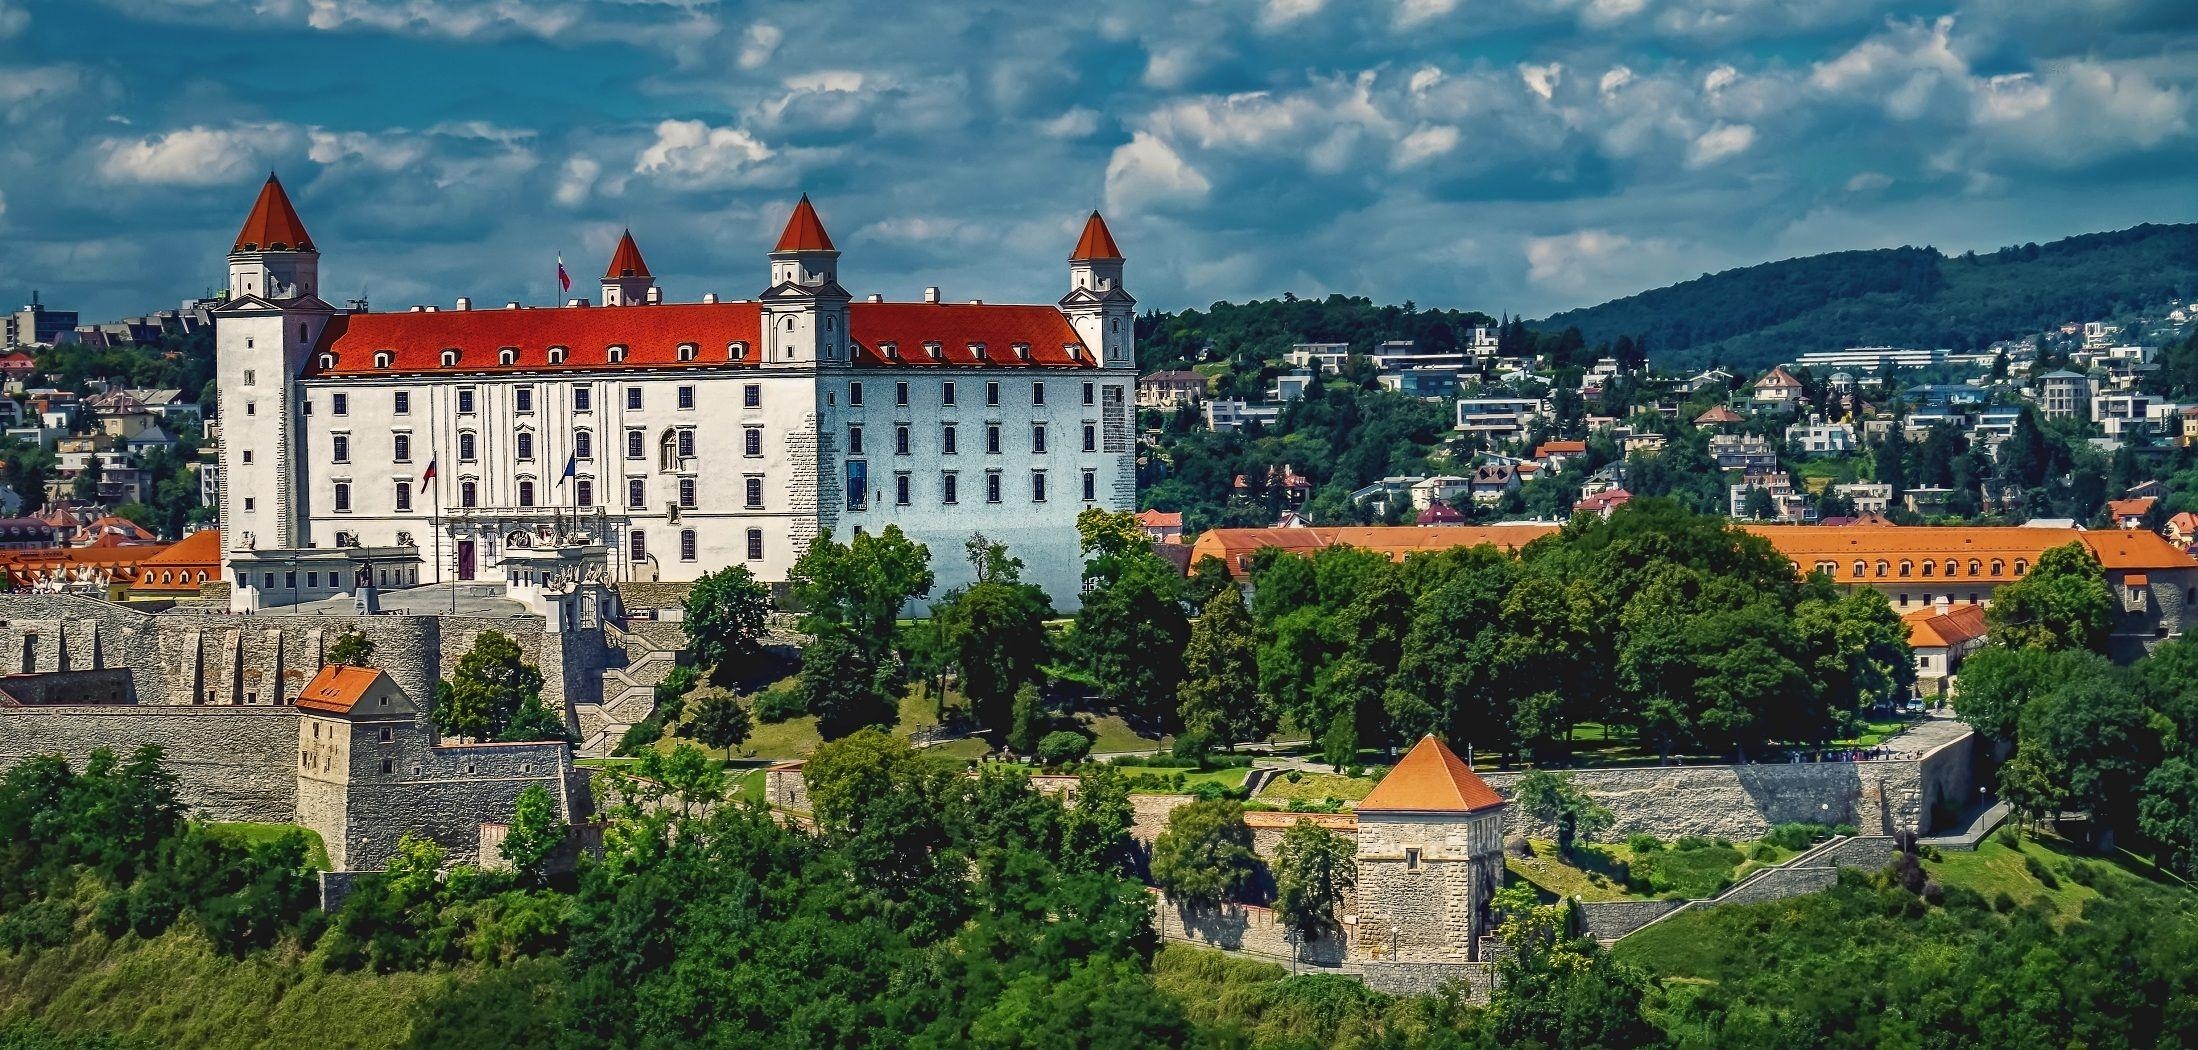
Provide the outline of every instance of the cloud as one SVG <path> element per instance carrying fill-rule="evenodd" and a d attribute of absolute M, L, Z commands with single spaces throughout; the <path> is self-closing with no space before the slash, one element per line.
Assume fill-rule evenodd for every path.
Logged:
<path fill-rule="evenodd" d="M 1086 107 L 1076 106 L 1041 124 L 1041 130 L 1051 138 L 1076 139 L 1088 137 L 1097 131 L 1099 123 L 1099 114 L 1094 110 Z"/>
<path fill-rule="evenodd" d="M 1546 101 L 1554 98 L 1554 93 L 1562 78 L 1563 66 L 1557 62 L 1543 65 L 1523 65 L 1519 67 L 1520 76 L 1527 88 Z"/>
<path fill-rule="evenodd" d="M 748 27 L 744 32 L 737 58 L 738 67 L 745 70 L 758 69 L 771 60 L 784 38 L 783 31 L 768 23 L 758 22 Z"/>
<path fill-rule="evenodd" d="M 602 173 L 602 164 L 590 157 L 576 156 L 568 159 L 561 169 L 554 195 L 557 202 L 567 207 L 575 207 L 588 199 Z"/>
<path fill-rule="evenodd" d="M 665 120 L 655 126 L 655 140 L 638 154 L 633 169 L 635 174 L 653 177 L 677 189 L 694 190 L 758 184 L 769 175 L 764 164 L 775 156 L 775 151 L 744 130 L 728 127 L 712 127 L 699 120 Z"/>
<path fill-rule="evenodd" d="M 1416 129 L 1401 140 L 1398 147 L 1396 166 L 1400 168 L 1416 165 L 1448 153 L 1455 147 L 1459 139 L 1458 129 L 1445 125 L 1433 125 Z"/>
<path fill-rule="evenodd" d="M 6 39 L 21 33 L 29 24 L 29 13 L 18 6 L 13 0 L 0 0 L 0 39 Z"/>
<path fill-rule="evenodd" d="M 1456 8 L 1458 0 L 1399 0 L 1394 22 L 1398 29 L 1410 29 L 1420 27 L 1444 18 Z"/>
<path fill-rule="evenodd" d="M 1755 129 L 1749 125 L 1720 123 L 1695 138 L 1688 151 L 1687 165 L 1692 168 L 1707 167 L 1746 151 L 1753 145 L 1756 137 Z"/>
<path fill-rule="evenodd" d="M 1133 134 L 1132 140 L 1114 150 L 1107 166 L 1105 183 L 1107 206 L 1112 212 L 1137 213 L 1151 208 L 1194 203 L 1204 199 L 1211 189 L 1211 184 L 1205 176 L 1185 162 L 1167 143 L 1147 132 L 1140 131 Z"/>
<path fill-rule="evenodd" d="M 1325 0 L 1262 0 L 1259 21 L 1261 26 L 1270 30 L 1284 28 L 1318 14 L 1325 5 Z"/>
<path fill-rule="evenodd" d="M 1607 71 L 1599 81 L 1598 89 L 1600 93 L 1606 96 L 1612 95 L 1635 79 L 1635 73 L 1627 66 L 1617 65 Z"/>
<path fill-rule="evenodd" d="M 1855 174 L 1845 182 L 1845 189 L 1851 193 L 1867 193 L 1884 189 L 1892 185 L 1893 181 L 1890 177 L 1876 171 L 1866 171 Z"/>
<path fill-rule="evenodd" d="M 281 155 L 294 154 L 306 143 L 307 135 L 295 126 L 276 123 L 261 123 L 218 128 L 195 126 L 139 139 L 103 139 L 94 146 L 100 177 L 112 182 L 190 186 L 211 186 L 232 183 L 270 165 Z"/>

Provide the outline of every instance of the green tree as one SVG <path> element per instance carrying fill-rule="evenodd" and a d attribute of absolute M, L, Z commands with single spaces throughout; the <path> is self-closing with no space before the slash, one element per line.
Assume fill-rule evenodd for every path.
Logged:
<path fill-rule="evenodd" d="M 756 579 L 746 566 L 734 565 L 703 575 L 692 584 L 685 599 L 682 628 L 694 658 L 700 666 L 712 669 L 713 678 L 722 684 L 750 668 L 761 655 L 772 603 L 768 587 Z"/>
<path fill-rule="evenodd" d="M 1013 702 L 1009 728 L 1005 738 L 1007 746 L 1019 754 L 1031 754 L 1037 746 L 1041 735 L 1047 724 L 1046 712 L 1036 684 L 1025 683 L 1016 690 Z"/>
<path fill-rule="evenodd" d="M 1274 716 L 1259 693 L 1257 656 L 1252 620 L 1239 595 L 1232 588 L 1214 594 L 1191 627 L 1185 658 L 1186 674 L 1178 689 L 1180 721 L 1186 731 L 1197 731 L 1232 748 L 1238 740 L 1257 740 L 1274 731 Z"/>
<path fill-rule="evenodd" d="M 752 722 L 746 707 L 735 694 L 726 689 L 712 688 L 697 694 L 691 700 L 692 716 L 686 724 L 687 733 L 705 746 L 714 749 L 729 749 L 745 743 L 752 730 Z"/>
<path fill-rule="evenodd" d="M 1285 831 L 1277 848 L 1274 869 L 1276 892 L 1274 907 L 1279 919 L 1305 937 L 1318 936 L 1338 928 L 1337 908 L 1356 881 L 1356 845 L 1309 819 L 1303 819 Z"/>
<path fill-rule="evenodd" d="M 1090 872 L 1111 870 L 1121 865 L 1127 846 L 1134 813 L 1129 797 L 1129 785 L 1119 771 L 1109 766 L 1086 766 L 1080 778 L 1074 804 L 1067 809 L 1062 820 L 1063 865 L 1073 870 Z"/>
<path fill-rule="evenodd" d="M 509 721 L 494 738 L 501 742 L 527 742 L 561 740 L 574 743 L 576 737 L 562 714 L 552 709 L 546 701 L 537 696 L 522 702 Z"/>
<path fill-rule="evenodd" d="M 2035 566 L 2022 578 L 1999 588 L 1986 612 L 1989 636 L 1994 644 L 2012 648 L 2103 650 L 2118 610 L 2098 559 L 2082 542 L 2073 542 L 2041 553 Z"/>
<path fill-rule="evenodd" d="M 1083 667 L 1129 715 L 1163 724 L 1172 722 L 1177 709 L 1177 690 L 1183 676 L 1183 654 L 1191 628 L 1183 606 L 1183 580 L 1169 564 L 1145 546 L 1093 556 L 1087 567 L 1087 585 L 1072 634 L 1074 649 Z"/>
<path fill-rule="evenodd" d="M 1570 856 L 1576 836 L 1584 834 L 1591 838 L 1608 829 L 1614 820 L 1613 814 L 1578 787 L 1570 774 L 1536 770 L 1521 778 L 1515 787 L 1514 800 L 1529 817 L 1555 826 L 1560 853 Z"/>
<path fill-rule="evenodd" d="M 355 631 L 346 631 L 335 639 L 327 651 L 326 661 L 330 664 L 355 667 L 371 667 L 375 644 L 362 633 Z"/>
<path fill-rule="evenodd" d="M 973 535 L 967 551 L 978 582 L 949 596 L 933 609 L 936 635 L 979 724 L 1007 739 L 1016 729 L 1014 702 L 1020 690 L 1039 682 L 1050 645 L 1045 624 L 1054 615 L 1050 600 L 1041 588 L 1021 581 L 1021 562 L 1008 556 L 1004 547 Z"/>
<path fill-rule="evenodd" d="M 2118 670 L 2074 676 L 2026 707 L 2019 726 L 2023 747 L 2034 747 L 2042 759 L 2049 759 L 2059 768 L 2068 805 L 2088 810 L 2100 832 L 2097 842 L 2102 849 L 2111 848 L 2113 833 L 2133 827 L 2142 783 L 2150 770 L 2160 762 L 2160 738 L 2152 716 L 2123 672 Z"/>
<path fill-rule="evenodd" d="M 1193 802 L 1176 808 L 1154 843 L 1150 865 L 1154 881 L 1177 902 L 1196 905 L 1212 905 L 1240 891 L 1255 870 L 1257 862 L 1252 850 L 1251 832 L 1244 821 L 1242 805 L 1231 799 Z"/>
<path fill-rule="evenodd" d="M 2164 865 L 2186 878 L 2198 876 L 2198 766 L 2185 756 L 2178 755 L 2167 759 L 2149 773 L 2142 785 L 2135 826 L 2148 838 L 2162 847 Z"/>
<path fill-rule="evenodd" d="M 554 800 L 542 785 L 532 785 L 523 790 L 515 799 L 513 815 L 505 838 L 499 847 L 499 854 L 528 884 L 541 885 L 547 873 L 545 865 L 566 840 L 566 826 L 556 813 Z"/>
<path fill-rule="evenodd" d="M 928 549 L 907 539 L 896 525 L 875 536 L 859 530 L 848 544 L 839 544 L 828 535 L 817 537 L 792 568 L 788 579 L 796 603 L 805 610 L 798 626 L 813 640 L 805 649 L 797 687 L 807 710 L 818 716 L 820 733 L 835 739 L 868 725 L 890 725 L 896 720 L 903 674 L 894 650 L 898 612 L 909 602 L 929 594 L 933 582 Z"/>
<path fill-rule="evenodd" d="M 479 740 L 493 739 L 501 735 L 526 705 L 540 706 L 544 680 L 538 668 L 527 662 L 517 643 L 499 631 L 481 631 L 471 648 L 461 657 L 450 678 L 438 685 L 434 715 L 437 728 L 446 735 Z"/>
<path fill-rule="evenodd" d="M 1064 730 L 1046 734 L 1036 745 L 1036 752 L 1041 762 L 1048 766 L 1059 766 L 1081 761 L 1090 755 L 1092 744 L 1091 738 L 1081 733 Z"/>

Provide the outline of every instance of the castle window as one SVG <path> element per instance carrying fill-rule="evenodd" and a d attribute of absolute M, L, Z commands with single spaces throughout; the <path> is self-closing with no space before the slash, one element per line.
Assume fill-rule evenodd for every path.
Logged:
<path fill-rule="evenodd" d="M 760 408 L 761 394 L 761 384 L 745 384 L 743 388 L 743 408 L 754 409 Z"/>
<path fill-rule="evenodd" d="M 677 359 L 681 362 L 691 362 L 695 360 L 698 348 L 695 344 L 688 343 L 680 345 L 677 349 Z"/>
<path fill-rule="evenodd" d="M 744 480 L 745 507 L 749 509 L 762 509 L 764 505 L 764 485 L 761 476 L 749 475 Z"/>
<path fill-rule="evenodd" d="M 988 381 L 986 385 L 986 399 L 985 404 L 989 407 L 997 407 L 1000 403 L 1000 384 L 996 381 Z"/>
<path fill-rule="evenodd" d="M 1921 564 L 1921 575 L 1925 577 L 1929 577 L 1933 575 L 1934 562 L 1930 559 L 1924 559 Z"/>
<path fill-rule="evenodd" d="M 924 346 L 927 356 L 932 360 L 941 360 L 943 356 L 943 349 L 940 343 L 934 342 L 926 342 Z"/>
<path fill-rule="evenodd" d="M 946 471 L 941 474 L 941 483 L 942 503 L 948 505 L 957 504 L 958 492 L 958 475 L 952 471 Z"/>
<path fill-rule="evenodd" d="M 1876 564 L 1876 577 L 1883 578 L 1887 576 L 1889 572 L 1889 563 L 1881 558 Z"/>
<path fill-rule="evenodd" d="M 409 415 L 410 399 L 408 391 L 395 391 L 393 395 L 392 408 L 395 415 Z"/>
<path fill-rule="evenodd" d="M 412 484 L 410 480 L 400 480 L 395 483 L 394 490 L 394 505 L 396 510 L 400 512 L 409 512 L 412 508 Z"/>
<path fill-rule="evenodd" d="M 1046 404 L 1045 386 L 1042 381 L 1033 381 L 1032 386 L 1032 405 L 1037 406 L 1042 406 Z"/>
<path fill-rule="evenodd" d="M 1095 424 L 1085 423 L 1083 427 L 1083 452 L 1097 452 L 1097 428 Z M 1860 571 L 1858 562 L 1858 575 Z"/>
<path fill-rule="evenodd" d="M 460 351 L 456 349 L 445 349 L 441 355 L 441 365 L 446 368 L 455 367 L 460 361 Z"/>
<path fill-rule="evenodd" d="M 1082 385 L 1082 404 L 1089 406 L 1095 404 L 1095 384 L 1091 382 L 1084 382 Z"/>
<path fill-rule="evenodd" d="M 521 413 L 530 413 L 534 410 L 533 399 L 533 386 L 517 386 L 513 391 L 515 411 Z"/>
<path fill-rule="evenodd" d="M 572 398 L 573 412 L 587 412 L 592 411 L 592 389 L 584 384 L 576 384 L 572 390 Z"/>
<path fill-rule="evenodd" d="M 593 480 L 586 478 L 575 478 L 575 502 L 577 506 L 585 507 L 593 505 Z"/>
<path fill-rule="evenodd" d="M 956 393 L 954 381 L 948 380 L 943 382 L 941 387 L 942 405 L 947 406 L 956 406 Z"/>
<path fill-rule="evenodd" d="M 393 353 L 386 351 L 378 351 L 374 356 L 373 364 L 376 369 L 383 370 L 390 369 L 393 365 Z"/>
<path fill-rule="evenodd" d="M 1096 501 L 1096 485 L 1097 477 L 1095 471 L 1086 469 L 1082 475 L 1082 499 L 1088 502 Z"/>
<path fill-rule="evenodd" d="M 471 462 L 477 458 L 477 437 L 473 432 L 468 431 L 459 433 L 458 440 L 459 459 L 463 462 Z"/>
<path fill-rule="evenodd" d="M 1001 491 L 1002 493 L 1001 475 L 999 471 L 987 471 L 986 478 L 986 502 L 996 504 L 1002 501 Z"/>
<path fill-rule="evenodd" d="M 504 347 L 499 350 L 499 364 L 503 366 L 512 366 L 517 364 L 519 350 L 515 347 Z"/>
<path fill-rule="evenodd" d="M 864 455 L 863 432 L 861 426 L 849 426 L 847 433 L 847 454 L 852 455 Z"/>
<path fill-rule="evenodd" d="M 905 407 L 909 406 L 909 384 L 905 381 L 897 381 L 896 386 L 896 407 Z"/>
<path fill-rule="evenodd" d="M 626 458 L 630 460 L 639 460 L 645 458 L 645 440 L 642 429 L 637 428 L 629 428 L 626 432 Z"/>
<path fill-rule="evenodd" d="M 607 354 L 609 362 L 615 364 L 624 362 L 626 355 L 626 347 L 622 345 L 613 345 L 608 348 Z"/>
<path fill-rule="evenodd" d="M 638 386 L 627 386 L 625 390 L 625 406 L 627 410 L 634 411 L 642 410 L 643 404 L 643 389 Z"/>
<path fill-rule="evenodd" d="M 646 533 L 638 528 L 629 532 L 629 555 L 631 560 L 637 563 L 648 560 L 646 537 Z"/>
<path fill-rule="evenodd" d="M 1968 574 L 1973 577 L 1980 574 L 1980 562 L 1975 559 L 1971 559 L 1968 563 Z"/>
<path fill-rule="evenodd" d="M 1041 423 L 1032 425 L 1032 453 L 1037 454 L 1043 454 L 1047 452 L 1047 438 L 1045 425 Z"/>
<path fill-rule="evenodd" d="M 986 424 L 986 453 L 992 455 L 998 455 L 1001 451 L 1000 428 L 998 424 Z"/>
<path fill-rule="evenodd" d="M 696 487 L 697 483 L 695 478 L 689 477 L 683 477 L 678 480 L 678 503 L 681 508 L 691 509 L 697 506 Z"/>
<path fill-rule="evenodd" d="M 2014 575 L 2018 577 L 2023 576 L 2027 569 L 2027 561 L 2023 559 L 2016 559 L 2014 563 Z"/>
<path fill-rule="evenodd" d="M 378 733 L 378 742 L 383 743 L 393 743 L 393 729 L 388 727 L 382 727 Z"/>
<path fill-rule="evenodd" d="M 746 531 L 746 556 L 749 561 L 761 561 L 764 557 L 764 537 L 761 529 L 751 528 Z"/>
<path fill-rule="evenodd" d="M 534 434 L 527 432 L 519 432 L 515 436 L 516 455 L 519 460 L 530 461 L 534 458 Z"/>
<path fill-rule="evenodd" d="M 576 460 L 592 460 L 592 432 L 584 429 L 573 432 L 572 444 L 573 456 Z"/>
<path fill-rule="evenodd" d="M 467 387 L 457 390 L 457 398 L 458 412 L 462 414 L 473 414 L 476 406 L 474 388 Z"/>
<path fill-rule="evenodd" d="M 849 388 L 849 406 L 860 407 L 864 404 L 862 383 L 858 382 L 852 382 Z"/>
<path fill-rule="evenodd" d="M 319 367 L 324 370 L 331 370 L 335 368 L 336 362 L 336 355 L 324 353 L 319 358 Z"/>
<path fill-rule="evenodd" d="M 1013 344 L 1013 349 L 1016 356 L 1019 360 L 1028 361 L 1030 358 L 1030 348 L 1028 344 L 1024 343 Z"/>
<path fill-rule="evenodd" d="M 895 476 L 895 502 L 897 506 L 910 506 L 911 488 L 910 475 L 906 472 L 898 472 Z"/>
<path fill-rule="evenodd" d="M 682 561 L 693 562 L 698 557 L 696 532 L 691 529 L 681 530 L 679 539 L 680 545 L 680 557 Z"/>
<path fill-rule="evenodd" d="M 554 365 L 560 365 L 565 363 L 567 355 L 567 348 L 562 346 L 553 346 L 548 349 L 547 354 L 548 363 Z"/>
<path fill-rule="evenodd" d="M 888 342 L 880 345 L 880 349 L 884 357 L 890 360 L 897 360 L 899 357 L 897 343 Z"/>
<path fill-rule="evenodd" d="M 1405 849 L 1405 861 L 1407 870 L 1418 870 L 1421 859 L 1421 850 L 1415 847 Z"/>
<path fill-rule="evenodd" d="M 384 774 L 392 774 L 394 771 L 394 759 L 385 757 L 381 761 L 381 772 Z"/>
<path fill-rule="evenodd" d="M 895 428 L 895 453 L 902 456 L 909 455 L 911 446 L 910 433 L 910 427 L 906 424 L 897 424 Z"/>
<path fill-rule="evenodd" d="M 406 433 L 397 433 L 392 435 L 392 458 L 394 462 L 411 462 L 411 452 L 410 435 Z"/>
<path fill-rule="evenodd" d="M 349 462 L 349 437 L 344 434 L 336 434 L 331 436 L 331 457 L 333 462 L 340 463 Z"/>
<path fill-rule="evenodd" d="M 518 500 L 521 507 L 533 507 L 535 503 L 535 483 L 530 480 L 520 480 L 517 485 Z"/>
<path fill-rule="evenodd" d="M 1073 361 L 1082 361 L 1082 347 L 1077 344 L 1065 344 L 1063 348 L 1068 357 Z"/>
<path fill-rule="evenodd" d="M 645 479 L 632 478 L 628 480 L 628 509 L 643 509 L 646 505 L 646 488 Z"/>
<path fill-rule="evenodd" d="M 1905 578 L 1910 576 L 1913 567 L 1911 562 L 1904 559 L 1899 564 L 1899 576 Z"/>
<path fill-rule="evenodd" d="M 745 360 L 749 346 L 743 341 L 733 341 L 728 346 L 728 359 L 735 361 Z"/>
<path fill-rule="evenodd" d="M 469 480 L 461 483 L 460 488 L 460 500 L 462 508 L 475 508 L 478 504 L 478 491 L 477 482 Z"/>
<path fill-rule="evenodd" d="M 743 452 L 744 456 L 754 458 L 763 456 L 762 441 L 762 430 L 758 427 L 749 427 L 744 430 L 743 444 L 744 448 Z"/>
<path fill-rule="evenodd" d="M 1047 477 L 1045 471 L 1033 471 L 1031 477 L 1032 501 L 1038 503 L 1047 502 Z"/>
<path fill-rule="evenodd" d="M 985 344 L 981 343 L 969 343 L 968 348 L 975 359 L 979 361 L 983 361 L 987 359 L 987 349 Z"/>
<path fill-rule="evenodd" d="M 351 486 L 349 482 L 337 482 L 333 484 L 334 508 L 337 512 L 349 512 L 351 508 Z"/>

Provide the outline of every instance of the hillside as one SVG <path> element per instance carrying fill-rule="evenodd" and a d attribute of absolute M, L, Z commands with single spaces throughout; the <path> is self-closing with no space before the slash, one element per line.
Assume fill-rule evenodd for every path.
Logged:
<path fill-rule="evenodd" d="M 1624 335 L 1645 336 L 1652 357 L 1658 364 L 1684 366 L 1719 362 L 1755 368 L 1807 351 L 1871 345 L 1971 348 L 2031 333 L 2064 321 L 2106 318 L 2198 295 L 2198 225 L 2151 225 L 1955 257 L 1916 247 L 1833 253 L 1739 268 L 1550 317 L 1533 326 L 1547 332 L 1577 326 L 1590 344 Z"/>

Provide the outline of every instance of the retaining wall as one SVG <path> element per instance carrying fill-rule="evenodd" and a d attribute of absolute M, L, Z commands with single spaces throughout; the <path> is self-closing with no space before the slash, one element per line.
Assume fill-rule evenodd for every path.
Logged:
<path fill-rule="evenodd" d="M 1468 1001 L 1485 1002 L 1492 992 L 1495 980 L 1493 963 L 1394 962 L 1369 961 L 1363 965 L 1362 978 L 1369 988 L 1392 995 L 1413 996 L 1442 994 L 1454 986 L 1460 986 Z"/>
<path fill-rule="evenodd" d="M 1164 939 L 1269 956 L 1284 962 L 1294 957 L 1289 931 L 1269 908 L 1230 902 L 1214 907 L 1182 905 L 1156 892 L 1156 919 Z M 1294 946 L 1296 960 L 1309 965 L 1336 967 L 1342 965 L 1350 954 L 1351 938 L 1347 926 L 1340 932 L 1310 939 Z"/>
<path fill-rule="evenodd" d="M 1680 900 L 1644 900 L 1638 901 L 1584 902 L 1577 905 L 1583 934 L 1600 941 L 1612 941 L 1623 937 L 1685 906 L 1690 902 Z"/>
<path fill-rule="evenodd" d="M 218 821 L 291 822 L 296 808 L 295 755 L 299 720 L 290 708 L 259 707 L 207 708 L 104 705 L 0 708 L 0 769 L 37 755 L 59 754 L 78 766 L 97 748 L 109 748 L 124 757 L 146 743 L 162 747 L 165 767 L 177 777 L 179 798 L 199 817 Z"/>

